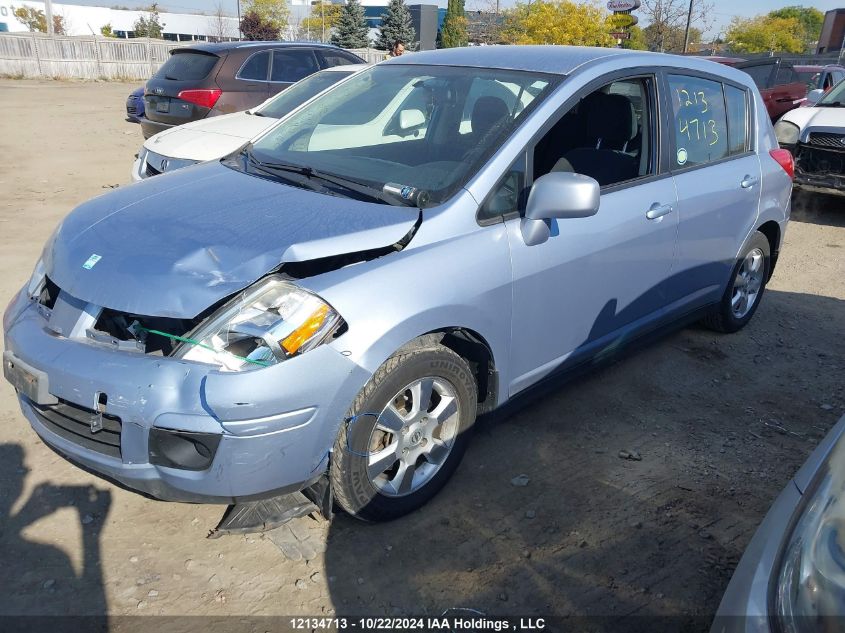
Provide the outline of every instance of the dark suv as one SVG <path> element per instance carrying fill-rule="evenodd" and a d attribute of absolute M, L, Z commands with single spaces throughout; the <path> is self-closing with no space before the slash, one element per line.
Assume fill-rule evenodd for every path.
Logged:
<path fill-rule="evenodd" d="M 171 127 L 207 117 L 244 110 L 257 105 L 299 80 L 319 70 L 332 66 L 365 63 L 358 56 L 334 46 L 308 43 L 252 42 L 232 42 L 216 44 L 203 44 L 174 49 L 170 57 L 146 85 L 144 96 L 145 116 L 140 121 L 145 139 Z"/>

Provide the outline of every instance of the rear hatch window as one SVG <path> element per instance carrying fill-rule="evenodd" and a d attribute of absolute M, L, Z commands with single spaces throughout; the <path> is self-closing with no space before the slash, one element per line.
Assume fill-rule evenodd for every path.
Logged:
<path fill-rule="evenodd" d="M 206 78 L 219 59 L 218 55 L 195 51 L 178 52 L 173 53 L 155 75 L 156 79 L 163 79 L 179 81 L 198 81 Z"/>

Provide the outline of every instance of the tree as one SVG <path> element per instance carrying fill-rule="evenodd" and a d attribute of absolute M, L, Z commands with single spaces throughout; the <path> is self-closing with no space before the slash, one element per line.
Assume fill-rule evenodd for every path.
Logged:
<path fill-rule="evenodd" d="M 464 0 L 448 0 L 448 3 L 440 36 L 440 47 L 445 48 L 461 47 L 468 45 L 467 26 L 467 20 L 465 13 Z"/>
<path fill-rule="evenodd" d="M 321 42 L 325 42 L 329 41 L 333 28 L 335 28 L 340 18 L 341 13 L 344 7 L 341 5 L 332 3 L 327 0 L 323 1 L 311 6 L 311 15 L 301 20 L 300 28 L 306 31 L 309 35 L 316 35 Z"/>
<path fill-rule="evenodd" d="M 224 10 L 222 2 L 218 2 L 212 15 L 209 19 L 209 32 L 210 40 L 220 42 L 237 37 L 237 33 L 230 20 L 230 18 Z"/>
<path fill-rule="evenodd" d="M 630 36 L 629 39 L 622 40 L 622 44 L 621 45 L 623 49 L 640 50 L 648 50 L 648 43 L 644 31 L 641 27 L 635 25 L 628 28 L 628 32 Z"/>
<path fill-rule="evenodd" d="M 344 48 L 363 48 L 369 45 L 369 27 L 366 20 L 364 9 L 358 0 L 347 0 L 346 4 L 342 6 L 335 30 L 331 39 L 331 43 Z"/>
<path fill-rule="evenodd" d="M 505 11 L 502 33 L 503 40 L 513 44 L 556 44 L 590 46 L 613 46 L 617 43 L 610 35 L 606 25 L 606 14 L 599 6 L 589 3 L 577 3 L 567 0 L 536 0 L 529 5 L 520 3 Z"/>
<path fill-rule="evenodd" d="M 32 32 L 47 33 L 47 23 L 46 16 L 43 10 L 37 9 L 30 7 L 22 7 L 16 8 L 12 7 L 14 16 Z M 64 16 L 53 14 L 53 30 L 55 34 L 62 35 L 67 33 L 67 28 Z"/>
<path fill-rule="evenodd" d="M 116 37 L 113 31 L 113 26 L 109 23 L 104 25 L 100 28 L 101 35 L 107 38 L 112 38 Z"/>
<path fill-rule="evenodd" d="M 661 32 L 655 24 L 650 24 L 642 29 L 647 49 L 670 52 L 683 52 L 685 33 L 685 27 L 663 27 Z M 702 32 L 697 28 L 691 26 L 689 34 L 688 50 L 693 51 L 697 50 L 700 46 Z"/>
<path fill-rule="evenodd" d="M 648 19 L 649 25 L 643 29 L 649 49 L 655 51 L 664 51 L 683 52 L 683 36 L 686 26 L 690 4 L 688 0 L 643 0 L 639 9 L 640 15 Z M 690 25 L 698 30 L 699 34 L 708 30 L 712 23 L 713 5 L 712 0 L 693 0 Z"/>
<path fill-rule="evenodd" d="M 806 47 L 803 27 L 797 18 L 783 18 L 771 17 L 767 15 L 746 19 L 734 18 L 727 32 L 726 37 L 730 50 L 739 53 L 757 53 L 773 51 L 796 53 L 802 53 Z"/>
<path fill-rule="evenodd" d="M 804 44 L 804 52 L 813 52 L 820 36 L 824 18 L 824 14 L 819 10 L 812 7 L 788 6 L 781 9 L 771 11 L 767 16 L 773 18 L 793 18 L 797 19 L 801 26 L 801 38 Z"/>
<path fill-rule="evenodd" d="M 243 36 L 246 40 L 257 41 L 265 41 L 278 40 L 280 33 L 280 29 L 269 21 L 263 19 L 257 12 L 250 10 L 243 15 L 240 25 L 240 29 Z"/>
<path fill-rule="evenodd" d="M 147 10 L 147 16 L 142 15 L 135 22 L 133 29 L 136 37 L 146 37 L 150 38 L 161 39 L 163 26 L 160 22 L 159 12 L 157 3 L 153 3 Z"/>
<path fill-rule="evenodd" d="M 268 25 L 275 29 L 277 34 L 273 39 L 278 39 L 278 34 L 287 28 L 290 15 L 288 3 L 284 0 L 246 0 L 244 3 L 244 14 L 251 12 L 255 13 L 260 19 L 260 22 Z"/>
<path fill-rule="evenodd" d="M 412 45 L 416 40 L 416 34 L 412 25 L 411 16 L 404 0 L 389 0 L 386 13 L 382 14 L 382 23 L 380 27 L 376 43 L 377 49 L 390 50 L 396 40 L 402 41 L 408 49 L 412 49 Z"/>
<path fill-rule="evenodd" d="M 500 3 L 495 0 L 475 0 L 474 5 L 466 11 L 468 39 L 473 43 L 496 44 L 504 43 L 501 36 L 503 17 L 499 9 Z"/>

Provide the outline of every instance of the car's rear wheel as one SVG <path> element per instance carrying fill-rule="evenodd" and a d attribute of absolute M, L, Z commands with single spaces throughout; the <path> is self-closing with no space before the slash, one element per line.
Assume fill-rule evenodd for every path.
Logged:
<path fill-rule="evenodd" d="M 415 510 L 432 498 L 446 483 L 457 467 L 467 446 L 477 407 L 477 389 L 473 375 L 466 361 L 451 350 L 437 343 L 424 339 L 397 352 L 380 367 L 355 400 L 336 440 L 331 466 L 331 478 L 335 500 L 342 509 L 360 519 L 372 521 L 390 520 Z"/>
<path fill-rule="evenodd" d="M 752 237 L 732 270 L 730 282 L 720 303 L 703 321 L 706 326 L 716 331 L 728 333 L 736 332 L 749 322 L 758 308 L 768 280 L 771 263 L 770 258 L 770 246 L 766 237 L 757 231 Z"/>

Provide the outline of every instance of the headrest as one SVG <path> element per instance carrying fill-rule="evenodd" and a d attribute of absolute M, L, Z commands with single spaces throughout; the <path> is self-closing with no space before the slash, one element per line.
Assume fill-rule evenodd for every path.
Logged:
<path fill-rule="evenodd" d="M 625 143 L 635 137 L 637 133 L 637 123 L 632 104 L 628 98 L 623 95 L 594 92 L 587 96 L 582 102 L 581 106 L 585 108 L 586 116 L 585 122 L 588 138 L 601 139 L 606 142 L 615 143 Z"/>
<path fill-rule="evenodd" d="M 510 116 L 510 111 L 507 105 L 502 99 L 492 96 L 481 96 L 476 101 L 473 107 L 471 118 L 471 128 L 474 135 L 483 135 L 487 133 L 504 119 Z"/>

